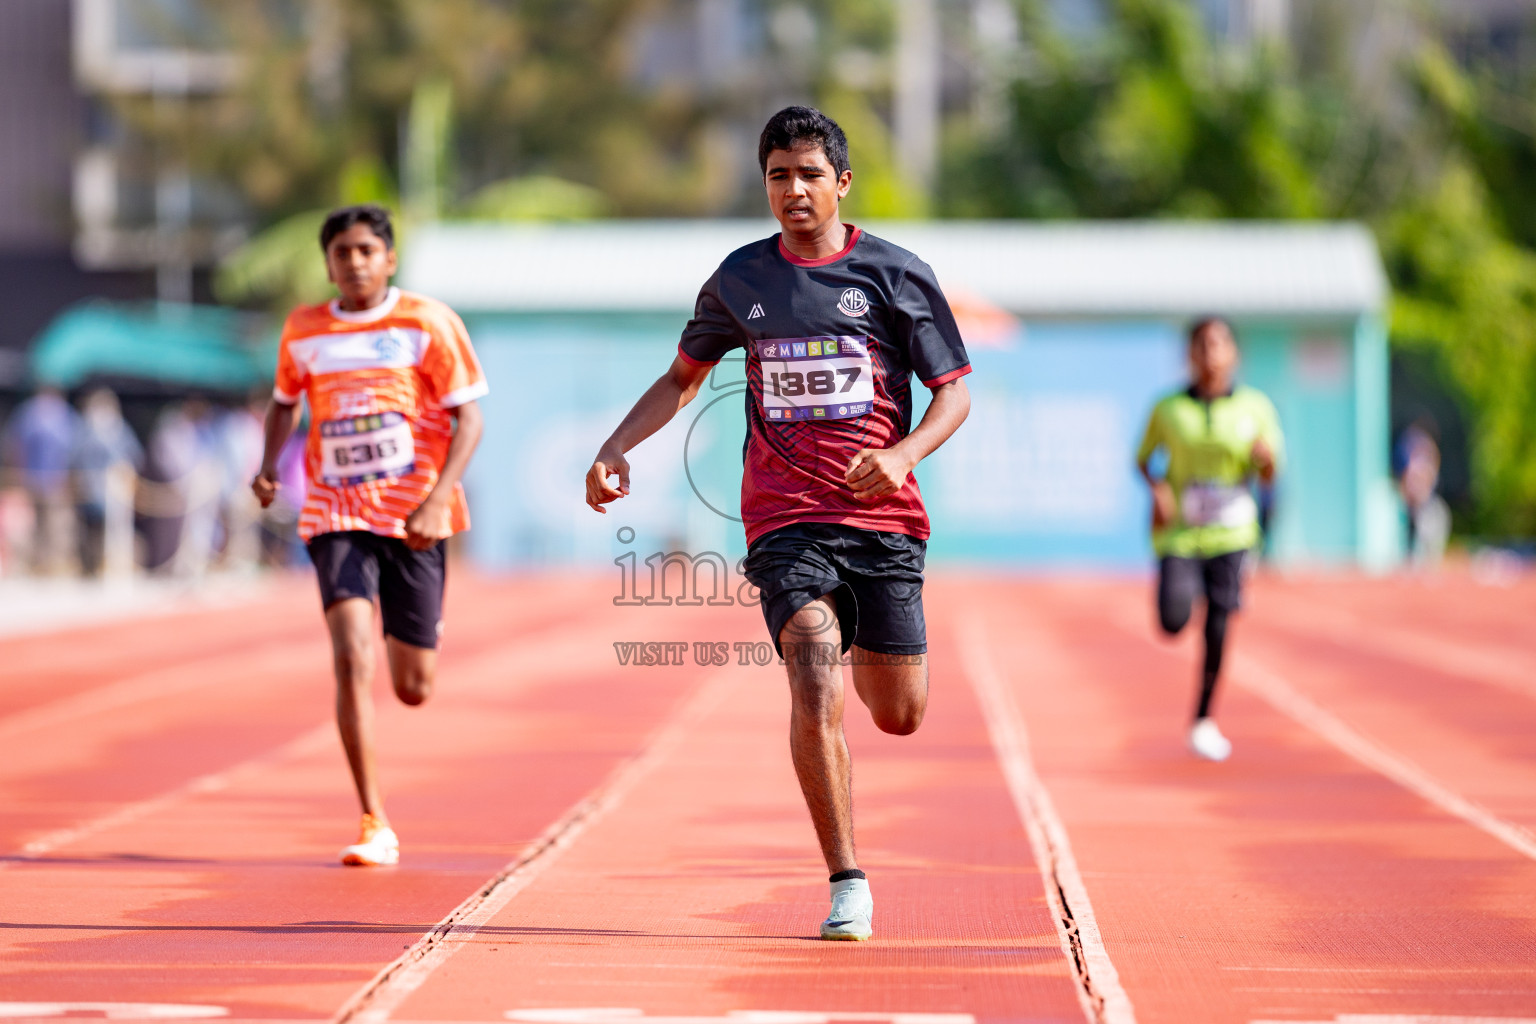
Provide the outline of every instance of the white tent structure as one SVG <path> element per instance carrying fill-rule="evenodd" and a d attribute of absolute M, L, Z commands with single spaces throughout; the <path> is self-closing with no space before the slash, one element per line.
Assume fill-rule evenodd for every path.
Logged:
<path fill-rule="evenodd" d="M 870 224 L 868 230 L 922 256 L 946 287 L 962 287 L 999 307 L 1022 316 L 1183 315 L 1192 309 L 1220 309 L 1231 315 L 1350 314 L 1382 308 L 1388 289 L 1372 236 L 1358 224 L 1149 222 L 1041 223 L 1015 222 L 899 222 Z M 773 221 L 672 221 L 542 225 L 438 224 L 413 234 L 405 258 L 404 283 L 466 311 L 668 311 L 691 308 L 699 287 L 729 251 L 778 231 Z"/>
<path fill-rule="evenodd" d="M 918 472 L 935 524 L 933 556 L 991 563 L 1128 566 L 1146 562 L 1145 494 L 1131 471 L 1131 455 L 1150 403 L 1183 377 L 1182 328 L 1195 314 L 1218 313 L 1235 321 L 1245 351 L 1244 374 L 1276 400 L 1290 443 L 1290 463 L 1278 496 L 1270 546 L 1277 561 L 1388 566 L 1400 550 L 1400 517 L 1388 474 L 1388 369 L 1383 314 L 1389 291 L 1373 239 L 1363 226 L 1345 223 L 1170 222 L 894 222 L 863 225 L 928 261 L 955 306 L 974 362 L 972 421 Z M 481 521 L 516 506 L 479 549 L 493 562 L 609 560 L 612 538 L 582 537 L 582 517 L 544 515 L 544 506 L 563 508 L 565 473 L 577 473 L 609 424 L 665 366 L 701 286 L 728 252 L 777 231 L 773 221 L 677 221 L 540 224 L 441 223 L 417 229 L 404 241 L 401 285 L 444 300 L 465 315 L 488 359 L 520 377 L 542 373 L 542 387 L 521 389 L 505 442 L 513 464 L 528 445 L 542 453 L 548 493 L 513 493 L 501 480 L 480 480 Z M 713 470 L 658 464 L 676 485 L 675 502 L 650 509 L 657 542 L 729 547 L 740 530 L 699 515 L 694 496 L 719 509 L 739 479 L 740 424 L 720 422 L 712 433 L 723 440 Z M 579 393 L 564 388 L 561 367 L 580 364 L 592 380 Z M 493 374 L 488 410 L 508 399 Z M 1001 482 L 985 469 L 1001 458 L 1011 469 Z"/>

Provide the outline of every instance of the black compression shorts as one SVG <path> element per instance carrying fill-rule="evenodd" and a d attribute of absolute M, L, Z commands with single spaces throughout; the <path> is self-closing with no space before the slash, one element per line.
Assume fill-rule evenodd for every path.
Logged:
<path fill-rule="evenodd" d="M 783 628 L 798 610 L 823 596 L 833 595 L 844 653 L 853 645 L 872 652 L 895 655 L 914 655 L 926 653 L 926 629 L 921 596 L 926 542 L 902 533 L 871 531 L 837 524 L 805 523 L 782 527 L 758 538 L 749 548 L 744 567 L 746 576 L 761 593 L 761 605 L 770 636 L 777 650 Z M 814 642 L 819 638 L 809 635 L 800 642 Z"/>
<path fill-rule="evenodd" d="M 1190 604 L 1200 596 L 1204 596 L 1210 605 L 1228 612 L 1240 609 L 1243 579 L 1248 551 L 1240 550 L 1206 558 L 1190 558 L 1166 556 L 1160 560 L 1158 590 L 1160 609 L 1184 609 L 1183 616 L 1187 618 Z"/>
<path fill-rule="evenodd" d="M 346 598 L 359 598 L 378 603 L 384 633 L 412 646 L 435 649 L 439 642 L 446 575 L 446 541 L 421 551 L 412 550 L 399 538 L 378 535 L 363 530 L 321 533 L 309 541 L 307 547 L 316 570 L 324 609 Z"/>

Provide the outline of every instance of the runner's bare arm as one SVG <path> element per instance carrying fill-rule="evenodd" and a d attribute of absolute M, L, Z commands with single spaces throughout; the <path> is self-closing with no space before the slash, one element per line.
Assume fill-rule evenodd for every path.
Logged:
<path fill-rule="evenodd" d="M 1265 484 L 1272 484 L 1276 476 L 1277 466 L 1273 451 L 1264 438 L 1260 437 L 1254 440 L 1250 452 L 1250 459 L 1261 481 Z"/>
<path fill-rule="evenodd" d="M 1137 467 L 1150 489 L 1152 500 L 1152 524 L 1154 529 L 1159 529 L 1172 523 L 1176 515 L 1176 504 L 1173 489 L 1166 479 L 1154 477 L 1151 472 L 1150 456 L 1138 461 Z"/>
<path fill-rule="evenodd" d="M 251 488 L 263 508 L 270 506 L 276 495 L 278 489 L 276 462 L 283 448 L 298 422 L 300 412 L 298 402 L 290 405 L 274 400 L 269 403 L 264 430 L 264 450 L 260 469 L 251 482 Z"/>
<path fill-rule="evenodd" d="M 607 514 L 601 506 L 629 493 L 629 467 L 625 454 L 664 426 L 694 398 L 712 367 L 694 365 L 677 356 L 667 371 L 645 392 L 602 446 L 586 476 L 586 502 L 594 511 Z M 607 478 L 614 475 L 619 477 L 618 488 L 613 487 Z"/>
<path fill-rule="evenodd" d="M 456 427 L 437 481 L 432 490 L 405 522 L 406 545 L 414 550 L 423 550 L 452 535 L 452 498 L 455 486 L 461 479 L 483 434 L 483 417 L 476 401 L 468 401 L 450 411 L 456 421 Z"/>
<path fill-rule="evenodd" d="M 896 492 L 904 483 L 915 466 L 950 438 L 967 417 L 970 409 L 970 397 L 964 379 L 960 378 L 932 389 L 932 401 L 917 428 L 889 449 L 861 449 L 845 469 L 845 479 L 861 500 L 874 501 Z"/>

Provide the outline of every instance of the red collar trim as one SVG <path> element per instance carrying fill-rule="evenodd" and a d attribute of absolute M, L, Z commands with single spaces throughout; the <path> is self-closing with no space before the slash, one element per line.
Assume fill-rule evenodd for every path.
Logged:
<path fill-rule="evenodd" d="M 793 254 L 784 244 L 782 232 L 778 237 L 778 247 L 781 254 L 785 259 L 794 265 L 804 267 L 816 267 L 825 266 L 838 261 L 848 255 L 861 236 L 862 232 L 860 228 L 845 223 L 844 227 L 848 230 L 848 237 L 844 248 L 835 254 L 815 259 L 806 259 Z"/>

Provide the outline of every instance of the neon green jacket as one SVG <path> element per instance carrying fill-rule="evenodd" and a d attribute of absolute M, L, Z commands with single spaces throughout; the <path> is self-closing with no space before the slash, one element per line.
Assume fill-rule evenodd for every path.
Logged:
<path fill-rule="evenodd" d="M 1262 438 L 1273 453 L 1278 471 L 1283 458 L 1283 439 L 1276 410 L 1262 391 L 1239 385 L 1230 394 L 1206 401 L 1196 397 L 1193 387 L 1166 396 L 1155 405 L 1137 455 L 1138 464 L 1145 464 L 1159 448 L 1165 451 L 1169 462 L 1165 478 L 1175 492 L 1178 512 L 1173 524 L 1153 531 L 1153 547 L 1158 556 L 1207 558 L 1256 546 L 1259 540 L 1258 512 L 1247 482 L 1256 473 L 1250 453 L 1254 440 Z"/>

